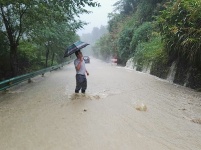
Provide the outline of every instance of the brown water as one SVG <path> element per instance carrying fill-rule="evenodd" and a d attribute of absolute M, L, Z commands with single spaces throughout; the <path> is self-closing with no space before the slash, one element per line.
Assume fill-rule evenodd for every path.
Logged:
<path fill-rule="evenodd" d="M 91 58 L 91 63 L 86 65 L 89 72 L 87 93 L 85 95 L 81 94 L 74 94 L 75 82 L 75 71 L 72 63 L 60 70 L 45 74 L 45 77 L 39 77 L 34 78 L 32 84 L 24 83 L 12 88 L 6 94 L 1 92 L 0 99 L 0 149 L 5 150 L 81 150 L 134 150 L 201 150 L 201 94 L 190 89 L 173 84 L 150 75 L 108 64 L 96 59 Z"/>

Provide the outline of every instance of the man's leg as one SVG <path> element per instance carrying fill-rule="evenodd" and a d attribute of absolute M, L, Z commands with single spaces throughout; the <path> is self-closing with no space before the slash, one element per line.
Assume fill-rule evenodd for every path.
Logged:
<path fill-rule="evenodd" d="M 75 89 L 75 93 L 79 93 L 79 90 Z"/>
<path fill-rule="evenodd" d="M 83 89 L 80 91 L 84 94 L 85 94 L 85 90 Z"/>
<path fill-rule="evenodd" d="M 81 83 L 79 82 L 80 80 L 80 76 L 78 75 L 76 75 L 76 84 L 75 93 L 79 93 L 79 91 L 81 88 Z"/>
<path fill-rule="evenodd" d="M 82 84 L 82 89 L 81 91 L 84 95 L 86 88 L 87 90 L 87 81 L 86 76 Z"/>

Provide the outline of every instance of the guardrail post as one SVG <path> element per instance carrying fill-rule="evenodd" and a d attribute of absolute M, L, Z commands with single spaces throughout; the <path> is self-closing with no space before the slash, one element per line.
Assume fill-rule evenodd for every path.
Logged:
<path fill-rule="evenodd" d="M 28 80 L 28 83 L 31 83 L 32 81 L 30 77 Z"/>

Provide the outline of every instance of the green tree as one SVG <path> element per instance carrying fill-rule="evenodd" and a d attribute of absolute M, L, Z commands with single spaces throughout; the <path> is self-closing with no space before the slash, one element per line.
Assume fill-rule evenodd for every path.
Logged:
<path fill-rule="evenodd" d="M 104 34 L 100 39 L 92 48 L 92 49 L 94 53 L 95 57 L 102 59 L 106 61 L 110 60 L 111 56 L 112 58 L 113 52 L 111 50 L 110 46 L 112 46 L 112 42 L 110 37 L 109 34 Z"/>
<path fill-rule="evenodd" d="M 200 21 L 201 23 L 201 1 L 199 0 L 176 0 L 174 1 L 166 4 L 167 9 L 165 9 L 157 19 L 161 31 L 164 36 L 164 41 L 165 41 L 169 56 L 171 61 L 179 60 L 183 60 L 189 64 L 190 65 L 195 65 L 201 68 L 201 45 L 200 41 L 201 33 L 200 29 L 201 27 Z"/>
<path fill-rule="evenodd" d="M 0 67 L 0 80 L 3 80 L 4 79 L 4 75 L 5 76 L 9 73 L 5 73 L 9 71 L 6 71 L 10 69 L 8 69 L 10 65 L 9 62 L 9 48 L 7 39 L 5 35 L 1 30 L 0 32 L 0 43 L 1 41 L 0 48 L 0 62 L 1 60 Z"/>
<path fill-rule="evenodd" d="M 73 31 L 75 31 L 84 25 L 84 23 L 80 21 L 76 21 L 75 16 L 79 16 L 79 14 L 86 13 L 90 12 L 84 9 L 85 5 L 93 7 L 100 5 L 96 2 L 92 2 L 91 0 L 69 1 L 59 1 L 55 0 L 49 1 L 41 1 L 35 0 L 31 1 L 27 0 L 14 0 L 16 1 L 8 0 L 0 0 L 0 13 L 1 21 L 0 25 L 9 41 L 10 49 L 10 60 L 12 75 L 13 76 L 17 75 L 18 71 L 17 57 L 18 53 L 18 47 L 22 38 L 27 36 L 32 33 L 33 29 L 40 26 L 49 26 L 55 22 L 66 21 L 70 26 Z"/>

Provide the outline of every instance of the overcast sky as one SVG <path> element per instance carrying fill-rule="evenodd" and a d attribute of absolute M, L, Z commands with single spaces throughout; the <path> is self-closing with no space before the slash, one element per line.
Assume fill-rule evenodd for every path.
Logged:
<path fill-rule="evenodd" d="M 107 17 L 109 12 L 110 14 L 113 10 L 114 9 L 112 5 L 119 0 L 93 0 L 99 2 L 101 5 L 101 7 L 92 8 L 88 7 L 85 9 L 92 11 L 93 11 L 93 12 L 89 14 L 85 14 L 80 16 L 80 20 L 85 21 L 89 23 L 88 25 L 84 26 L 85 27 L 77 32 L 80 36 L 84 33 L 91 33 L 91 32 L 94 26 L 95 27 L 100 27 L 102 25 L 107 25 L 108 19 Z"/>

